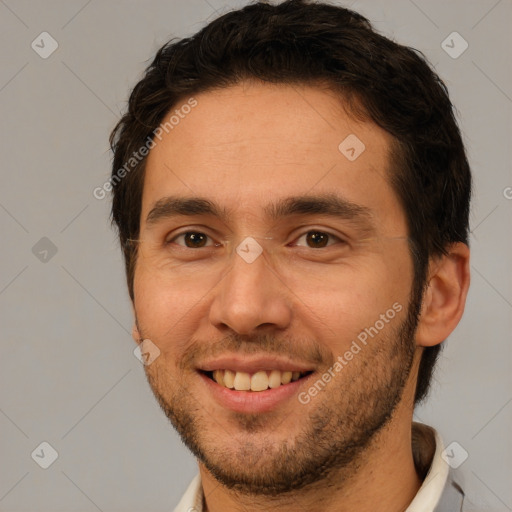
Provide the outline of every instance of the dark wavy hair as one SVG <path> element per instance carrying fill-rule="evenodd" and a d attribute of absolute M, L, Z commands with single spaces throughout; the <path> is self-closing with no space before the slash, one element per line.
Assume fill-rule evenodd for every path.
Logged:
<path fill-rule="evenodd" d="M 468 222 L 471 191 L 471 173 L 447 88 L 419 51 L 396 43 L 374 31 L 369 21 L 358 13 L 338 6 L 301 0 L 287 0 L 276 6 L 260 1 L 222 15 L 191 37 L 168 42 L 160 49 L 131 93 L 127 111 L 109 135 L 113 156 L 111 183 L 113 192 L 112 221 L 117 227 L 125 261 L 129 293 L 133 301 L 133 279 L 138 247 L 130 241 L 138 239 L 146 157 L 134 162 L 133 168 L 126 173 L 126 164 L 154 134 L 167 113 L 180 102 L 194 94 L 233 85 L 249 78 L 273 83 L 323 85 L 338 93 L 343 104 L 356 118 L 372 121 L 393 136 L 389 180 L 406 214 L 414 272 L 413 299 L 420 304 L 427 282 L 428 264 L 431 257 L 446 254 L 448 246 L 456 241 L 468 244 Z M 421 359 L 415 397 L 415 405 L 424 400 L 428 393 L 434 367 L 442 344 L 425 348 Z"/>

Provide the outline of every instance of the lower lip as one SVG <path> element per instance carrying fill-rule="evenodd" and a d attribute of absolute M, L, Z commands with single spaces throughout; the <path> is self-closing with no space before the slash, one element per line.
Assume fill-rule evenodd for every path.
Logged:
<path fill-rule="evenodd" d="M 297 380 L 281 386 L 263 391 L 237 391 L 220 385 L 200 371 L 198 373 L 208 390 L 219 405 L 237 412 L 246 413 L 262 413 L 274 410 L 292 397 L 298 395 L 298 391 L 313 374 L 313 373 Z"/>

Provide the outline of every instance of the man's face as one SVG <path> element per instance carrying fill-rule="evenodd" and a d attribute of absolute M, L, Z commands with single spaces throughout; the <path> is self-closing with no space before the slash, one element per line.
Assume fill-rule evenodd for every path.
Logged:
<path fill-rule="evenodd" d="M 160 349 L 160 356 L 145 368 L 150 385 L 161 406 L 191 450 L 219 481 L 238 490 L 273 494 L 319 480 L 334 468 L 349 468 L 390 417 L 402 397 L 403 390 L 415 385 L 415 375 L 410 374 L 415 347 L 409 304 L 413 273 L 404 214 L 388 181 L 390 137 L 373 123 L 357 122 L 345 113 L 334 95 L 316 88 L 249 83 L 195 96 L 198 104 L 156 144 L 148 156 L 143 195 L 139 246 L 134 282 L 134 304 L 140 339 L 149 339 Z M 225 379 L 243 388 L 251 375 L 263 370 L 272 384 L 266 391 L 239 391 L 213 381 L 207 371 L 232 370 Z M 200 198 L 213 203 L 224 216 L 217 216 L 200 209 L 176 212 L 168 198 Z M 297 380 L 278 386 L 280 377 L 286 383 L 287 371 L 307 372 Z M 340 203 L 335 212 L 319 199 L 336 198 Z M 261 373 L 252 383 L 266 387 Z"/>

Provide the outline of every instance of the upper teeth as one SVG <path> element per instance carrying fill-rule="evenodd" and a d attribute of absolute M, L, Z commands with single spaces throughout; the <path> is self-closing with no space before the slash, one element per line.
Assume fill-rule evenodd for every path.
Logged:
<path fill-rule="evenodd" d="M 277 370 L 265 371 L 259 371 L 251 375 L 246 372 L 242 372 L 227 370 L 217 370 L 213 371 L 213 379 L 219 384 L 225 387 L 239 391 L 262 391 L 270 388 L 274 388 L 278 387 L 282 384 L 287 384 L 291 381 L 296 381 L 301 376 L 301 372 L 295 371 L 282 371 Z"/>

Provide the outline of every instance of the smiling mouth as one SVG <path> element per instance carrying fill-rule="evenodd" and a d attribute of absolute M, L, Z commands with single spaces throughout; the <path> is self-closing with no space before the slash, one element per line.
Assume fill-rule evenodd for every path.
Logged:
<path fill-rule="evenodd" d="M 200 371 L 205 375 L 218 384 L 223 387 L 237 391 L 254 391 L 252 392 L 264 391 L 268 389 L 274 389 L 299 380 L 313 373 L 312 371 L 301 372 L 297 371 L 263 370 L 251 373 L 235 371 L 227 370 Z"/>

